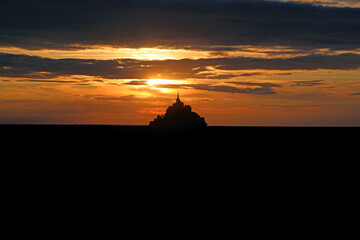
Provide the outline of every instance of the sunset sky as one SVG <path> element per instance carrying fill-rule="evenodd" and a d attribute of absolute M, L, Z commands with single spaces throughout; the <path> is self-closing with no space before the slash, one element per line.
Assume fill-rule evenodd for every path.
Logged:
<path fill-rule="evenodd" d="M 360 126 L 360 0 L 296 0 L 291 1 L 243 0 L 133 0 L 41 1 L 1 0 L 0 5 L 0 123 L 9 124 L 109 124 L 146 125 L 175 101 L 177 90 L 184 104 L 191 105 L 193 110 L 205 118 L 209 125 L 246 126 Z"/>

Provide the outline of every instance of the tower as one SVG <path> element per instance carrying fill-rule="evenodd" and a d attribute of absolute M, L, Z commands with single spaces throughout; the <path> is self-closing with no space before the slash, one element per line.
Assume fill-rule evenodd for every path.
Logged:
<path fill-rule="evenodd" d="M 180 103 L 181 102 L 179 96 L 179 91 L 177 91 L 177 96 L 176 103 Z"/>
<path fill-rule="evenodd" d="M 177 97 L 176 101 L 173 105 L 174 107 L 179 108 L 183 108 L 184 107 L 184 103 L 180 100 L 179 94 L 179 90 L 177 93 Z"/>

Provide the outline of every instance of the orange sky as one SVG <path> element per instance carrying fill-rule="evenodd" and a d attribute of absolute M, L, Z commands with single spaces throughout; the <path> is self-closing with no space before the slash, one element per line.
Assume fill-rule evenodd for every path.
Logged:
<path fill-rule="evenodd" d="M 194 111 L 205 117 L 209 125 L 316 125 L 358 125 L 360 113 L 360 95 L 359 70 L 265 70 L 261 69 L 249 70 L 221 70 L 209 68 L 203 72 L 209 71 L 215 74 L 234 74 L 234 78 L 218 79 L 199 79 L 191 78 L 182 80 L 161 78 L 162 72 L 154 72 L 145 79 L 109 79 L 98 77 L 82 75 L 47 77 L 40 79 L 8 77 L 2 77 L 0 83 L 0 122 L 5 123 L 106 124 L 116 124 L 145 125 L 158 114 L 163 114 L 167 107 L 174 102 L 177 90 L 180 90 L 181 100 L 192 106 Z M 208 86 L 222 86 L 236 87 L 240 89 L 254 89 L 265 83 L 274 85 L 275 94 L 253 94 L 228 92 L 215 89 L 205 89 L 200 85 L 192 88 L 191 84 L 200 84 Z M 172 59 L 189 57 L 189 51 L 182 50 L 168 50 L 146 49 L 152 54 L 151 59 Z M 135 55 L 140 58 L 144 50 L 131 49 L 129 57 L 123 53 L 122 58 L 132 57 Z M 92 57 L 104 58 L 100 49 L 93 51 Z M 206 56 L 212 54 L 207 52 L 201 53 L 195 52 L 192 58 L 197 58 L 202 55 Z M 255 55 L 264 49 L 252 49 Z M 63 51 L 62 54 L 68 54 L 72 56 L 77 53 Z M 238 85 L 235 81 L 239 81 L 245 85 Z M 169 56 L 169 51 L 177 53 Z M 24 49 L 23 53 L 30 53 Z M 48 56 L 56 53 L 50 52 Z M 149 55 L 142 56 L 146 59 Z"/>

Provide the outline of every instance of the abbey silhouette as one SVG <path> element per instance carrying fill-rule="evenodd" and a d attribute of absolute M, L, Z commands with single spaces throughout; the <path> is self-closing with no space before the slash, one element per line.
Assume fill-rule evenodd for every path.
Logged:
<path fill-rule="evenodd" d="M 192 111 L 191 106 L 185 105 L 181 101 L 179 97 L 179 93 L 178 92 L 176 101 L 173 105 L 168 107 L 166 111 L 165 115 L 159 115 L 152 121 L 149 124 L 150 127 L 206 127 L 207 125 L 204 118 L 199 116 L 198 114 Z"/>

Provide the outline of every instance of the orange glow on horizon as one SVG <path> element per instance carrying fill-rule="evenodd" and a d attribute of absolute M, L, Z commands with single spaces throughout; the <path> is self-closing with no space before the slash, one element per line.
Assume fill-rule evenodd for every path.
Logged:
<path fill-rule="evenodd" d="M 79 46 L 79 49 L 65 50 L 50 49 L 30 50 L 14 47 L 0 47 L 0 52 L 12 54 L 21 54 L 34 55 L 47 58 L 61 59 L 64 58 L 87 59 L 96 59 L 100 60 L 117 59 L 122 59 L 127 58 L 141 60 L 155 60 L 178 59 L 186 59 L 184 58 L 195 59 L 210 57 L 210 53 L 206 51 L 196 50 L 175 49 L 163 48 L 120 48 L 109 46 Z"/>
<path fill-rule="evenodd" d="M 68 50 L 48 49 L 31 50 L 14 47 L 0 47 L 0 52 L 11 54 L 25 54 L 34 56 L 38 56 L 46 58 L 61 59 L 65 58 L 84 59 L 96 59 L 100 60 L 119 59 L 155 60 L 168 60 L 193 59 L 227 57 L 242 57 L 265 58 L 286 58 L 311 55 L 312 54 L 319 54 L 330 55 L 348 53 L 360 53 L 360 49 L 348 50 L 333 50 L 326 48 L 315 49 L 309 52 L 288 47 L 280 46 L 267 47 L 246 45 L 242 45 L 232 46 L 233 50 L 219 51 L 212 51 L 211 48 L 207 50 L 195 49 L 177 49 L 162 47 L 129 48 L 109 46 L 93 45 L 88 46 L 74 46 L 78 48 Z M 215 47 L 222 47 L 220 46 L 212 46 Z"/>

